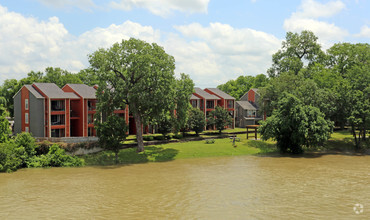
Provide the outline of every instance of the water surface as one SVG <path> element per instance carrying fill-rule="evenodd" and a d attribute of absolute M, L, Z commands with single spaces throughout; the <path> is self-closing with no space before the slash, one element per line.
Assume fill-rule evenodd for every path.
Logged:
<path fill-rule="evenodd" d="M 106 167 L 32 169 L 25 169 L 9 174 L 0 173 L 0 219 L 329 219 L 370 219 L 370 156 L 355 156 L 330 155 L 314 158 L 264 157 L 249 156 L 218 158 L 187 159 L 169 162 Z M 361 204 L 364 209 L 355 209 L 361 214 L 356 214 L 353 208 L 355 204 Z"/>

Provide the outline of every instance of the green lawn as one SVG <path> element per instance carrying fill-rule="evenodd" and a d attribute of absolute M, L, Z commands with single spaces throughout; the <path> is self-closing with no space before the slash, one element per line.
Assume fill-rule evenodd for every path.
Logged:
<path fill-rule="evenodd" d="M 119 153 L 119 163 L 122 164 L 143 163 L 150 162 L 158 162 L 169 161 L 179 159 L 226 156 L 249 155 L 274 151 L 275 147 L 273 142 L 266 142 L 251 140 L 247 140 L 245 134 L 241 134 L 237 136 L 242 140 L 236 142 L 236 147 L 233 147 L 232 140 L 228 138 L 220 139 L 215 139 L 215 143 L 211 144 L 207 144 L 205 140 L 173 143 L 158 145 L 145 146 L 145 153 L 136 153 L 136 148 L 123 149 Z M 114 153 L 107 151 L 99 152 L 99 153 L 81 156 L 84 158 L 87 165 L 110 165 L 114 163 Z"/>
<path fill-rule="evenodd" d="M 192 141 L 175 143 L 171 143 L 160 145 L 145 146 L 145 152 L 141 153 L 136 153 L 136 148 L 132 148 L 124 149 L 119 152 L 119 164 L 128 164 L 154 162 L 161 162 L 179 159 L 226 156 L 248 155 L 265 154 L 278 152 L 277 151 L 274 141 L 246 140 L 246 134 L 239 134 L 240 142 L 236 142 L 236 148 L 232 144 L 232 140 L 228 138 L 220 139 L 214 139 L 215 143 L 211 144 L 207 144 L 205 140 L 199 141 Z M 343 151 L 353 149 L 353 139 L 349 131 L 338 131 L 333 133 L 331 139 L 325 143 L 323 147 L 319 147 L 316 149 L 309 149 L 308 151 L 338 150 Z M 114 154 L 109 151 L 105 151 L 94 154 L 83 155 L 86 165 L 110 165 L 114 164 Z"/>

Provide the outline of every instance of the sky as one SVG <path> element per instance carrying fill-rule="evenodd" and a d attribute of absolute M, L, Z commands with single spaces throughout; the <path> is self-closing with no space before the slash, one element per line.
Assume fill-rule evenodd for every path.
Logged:
<path fill-rule="evenodd" d="M 299 33 L 303 30 L 312 30 L 325 51 L 335 43 L 345 42 L 356 43 L 370 43 L 370 0 L 227 0 L 79 0 L 0 0 L 0 85 L 7 79 L 22 79 L 31 71 L 44 71 L 46 67 L 59 67 L 74 73 L 89 66 L 88 55 L 100 48 L 108 48 L 115 43 L 131 37 L 142 39 L 150 43 L 155 42 L 164 48 L 166 52 L 176 59 L 176 77 L 181 73 L 189 74 L 196 86 L 203 88 L 215 87 L 241 75 L 249 75 L 266 74 L 266 70 L 271 66 L 271 56 L 281 48 L 281 44 L 287 31 Z"/>

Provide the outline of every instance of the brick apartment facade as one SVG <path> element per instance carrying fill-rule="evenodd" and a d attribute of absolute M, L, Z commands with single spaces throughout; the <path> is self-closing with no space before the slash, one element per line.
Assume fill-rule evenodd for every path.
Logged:
<path fill-rule="evenodd" d="M 94 115 L 96 112 L 96 89 L 83 84 L 67 84 L 61 90 L 55 83 L 33 83 L 35 84 L 23 86 L 14 97 L 14 133 L 26 132 L 30 132 L 36 137 L 83 137 L 96 136 L 96 132 L 94 128 Z M 115 113 L 126 119 L 127 124 L 129 121 L 128 107 L 123 110 L 116 110 Z"/>
<path fill-rule="evenodd" d="M 214 111 L 216 106 L 220 106 L 228 111 L 233 120 L 232 125 L 228 127 L 231 128 L 235 128 L 235 98 L 220 90 L 216 88 L 207 88 L 203 90 L 195 86 L 194 91 L 190 99 L 190 102 L 192 106 L 199 109 L 204 112 L 205 116 L 207 119 L 209 112 Z M 213 128 L 208 128 L 211 129 Z"/>

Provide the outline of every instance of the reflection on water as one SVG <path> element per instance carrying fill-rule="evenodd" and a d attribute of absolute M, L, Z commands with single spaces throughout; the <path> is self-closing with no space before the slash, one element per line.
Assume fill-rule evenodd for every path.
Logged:
<path fill-rule="evenodd" d="M 370 156 L 349 156 L 332 155 L 315 158 L 263 157 L 246 156 L 242 157 L 191 159 L 160 163 L 152 163 L 127 166 L 70 168 L 32 169 L 24 169 L 11 174 L 0 174 L 0 219 L 117 219 L 234 219 L 327 219 L 370 218 Z M 358 203 L 363 205 L 363 212 L 357 215 L 352 208 Z"/>

